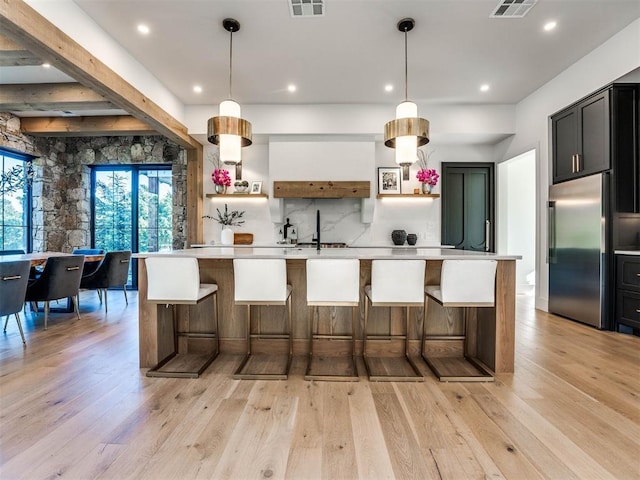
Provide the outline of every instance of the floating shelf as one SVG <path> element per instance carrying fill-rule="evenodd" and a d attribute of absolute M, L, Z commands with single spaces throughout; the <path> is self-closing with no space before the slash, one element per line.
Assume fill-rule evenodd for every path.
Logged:
<path fill-rule="evenodd" d="M 235 193 L 227 194 L 216 194 L 208 193 L 204 195 L 208 198 L 264 198 L 269 198 L 268 194 L 261 193 L 259 194 L 233 194 Z"/>
<path fill-rule="evenodd" d="M 416 198 L 414 199 L 423 198 L 440 198 L 440 194 L 376 194 L 376 198 L 380 199 L 381 198 Z"/>

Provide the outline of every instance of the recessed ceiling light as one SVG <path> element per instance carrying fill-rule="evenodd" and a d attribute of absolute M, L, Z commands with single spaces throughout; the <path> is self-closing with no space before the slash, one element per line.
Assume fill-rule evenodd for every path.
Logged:
<path fill-rule="evenodd" d="M 484 84 L 480 86 L 480 91 L 482 92 L 486 92 L 490 90 L 490 86 L 488 84 Z"/>
<path fill-rule="evenodd" d="M 545 31 L 549 31 L 553 30 L 557 26 L 557 22 L 555 21 L 549 21 L 543 27 Z"/>
<path fill-rule="evenodd" d="M 393 91 L 394 88 L 393 85 L 389 84 L 386 84 L 384 88 L 386 92 L 390 92 Z"/>
<path fill-rule="evenodd" d="M 193 92 L 198 93 L 202 93 L 203 90 L 201 86 L 200 85 L 197 85 L 193 86 Z"/>
<path fill-rule="evenodd" d="M 51 64 L 47 63 L 43 63 L 42 66 L 44 68 L 50 68 L 51 66 Z"/>
<path fill-rule="evenodd" d="M 296 85 L 292 84 L 290 84 L 287 86 L 287 90 L 290 92 L 295 92 L 297 89 Z"/>
<path fill-rule="evenodd" d="M 138 24 L 137 29 L 139 33 L 146 35 L 150 33 L 150 29 L 147 25 L 143 24 Z"/>

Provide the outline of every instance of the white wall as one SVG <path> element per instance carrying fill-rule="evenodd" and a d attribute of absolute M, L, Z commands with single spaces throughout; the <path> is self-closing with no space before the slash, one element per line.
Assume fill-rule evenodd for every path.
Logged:
<path fill-rule="evenodd" d="M 517 293 L 532 293 L 530 284 L 529 276 L 535 273 L 536 243 L 536 199 L 535 180 L 536 170 L 535 151 L 533 150 L 498 165 L 498 190 L 497 195 L 499 207 L 498 212 L 498 252 L 502 254 L 519 255 L 523 258 L 516 263 L 516 283 Z"/>
<path fill-rule="evenodd" d="M 548 187 L 550 183 L 549 166 L 551 156 L 549 143 L 550 133 L 549 116 L 603 86 L 640 67 L 640 18 L 523 100 L 516 107 L 516 135 L 499 143 L 496 147 L 496 162 L 502 162 L 532 149 L 536 149 L 536 156 L 538 160 L 536 176 L 537 201 L 536 228 L 537 233 L 536 246 L 537 254 L 536 307 L 546 311 L 548 299 L 548 267 L 546 263 L 546 251 Z"/>

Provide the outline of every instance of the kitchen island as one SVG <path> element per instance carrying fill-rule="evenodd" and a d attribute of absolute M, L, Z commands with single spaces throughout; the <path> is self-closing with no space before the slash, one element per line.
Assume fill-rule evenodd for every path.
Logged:
<path fill-rule="evenodd" d="M 141 253 L 133 256 L 139 259 L 159 255 L 186 256 L 199 259 L 201 283 L 214 283 L 218 285 L 219 308 L 220 348 L 223 353 L 244 353 L 245 339 L 246 308 L 234 307 L 233 282 L 233 258 L 283 258 L 287 260 L 288 282 L 294 287 L 292 292 L 294 355 L 307 354 L 309 332 L 305 264 L 307 258 L 356 258 L 360 260 L 360 291 L 371 281 L 371 261 L 377 259 L 424 259 L 427 263 L 424 284 L 439 285 L 441 265 L 444 259 L 494 259 L 498 261 L 496 280 L 496 302 L 493 308 L 473 309 L 468 321 L 466 341 L 454 347 L 437 340 L 428 341 L 424 346 L 428 356 L 462 356 L 463 352 L 479 360 L 496 373 L 512 373 L 514 368 L 515 302 L 515 262 L 518 256 L 435 248 L 347 248 L 339 249 L 287 248 L 238 248 L 230 247 L 195 248 L 158 253 Z M 151 367 L 173 352 L 172 310 L 147 302 L 147 275 L 144 261 L 138 261 L 139 303 L 139 348 L 141 369 Z M 430 304 L 427 325 L 427 335 L 454 335 L 462 333 L 461 309 L 449 309 Z M 373 334 L 388 335 L 402 334 L 404 329 L 404 309 L 396 307 L 374 308 L 370 316 L 369 331 Z M 206 331 L 213 318 L 213 301 L 191 306 L 178 306 L 180 328 Z M 339 333 L 347 330 L 351 313 L 346 307 L 327 307 L 320 310 L 319 329 L 321 333 Z M 262 332 L 277 332 L 285 330 L 284 307 L 252 307 L 252 316 L 260 323 Z M 419 355 L 422 326 L 423 309 L 413 308 L 411 312 L 409 338 L 412 354 Z M 179 341 L 180 352 L 205 352 L 214 348 L 211 339 L 185 338 Z M 255 340 L 254 352 L 284 353 L 287 347 L 286 342 L 281 340 Z M 402 355 L 404 343 L 396 340 L 375 342 L 376 355 Z M 361 292 L 359 319 L 356 326 L 356 334 L 361 352 L 365 297 Z M 335 341 L 330 347 L 335 350 L 326 354 L 348 352 L 348 342 Z"/>

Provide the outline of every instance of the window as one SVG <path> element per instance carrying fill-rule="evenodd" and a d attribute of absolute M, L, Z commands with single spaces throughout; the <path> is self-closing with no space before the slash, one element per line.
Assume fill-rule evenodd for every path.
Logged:
<path fill-rule="evenodd" d="M 33 175 L 30 156 L 20 154 L 0 148 L 0 171 L 1 175 L 0 188 L 0 250 L 11 250 L 20 249 L 27 252 L 31 251 L 31 179 Z"/>
<path fill-rule="evenodd" d="M 92 167 L 92 229 L 93 247 L 108 250 L 132 250 L 132 252 L 150 252 L 171 250 L 173 241 L 172 232 L 173 198 L 172 193 L 172 174 L 170 165 L 106 165 Z M 130 284 L 136 285 L 136 263 L 134 260 Z"/>

